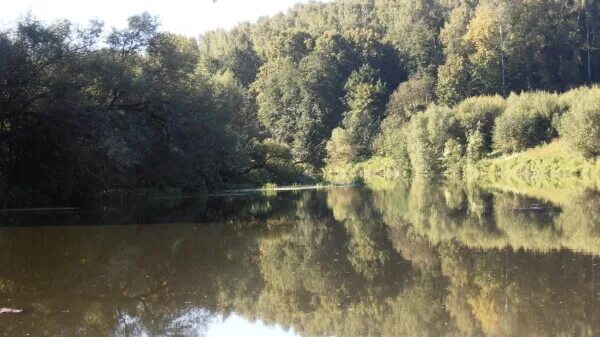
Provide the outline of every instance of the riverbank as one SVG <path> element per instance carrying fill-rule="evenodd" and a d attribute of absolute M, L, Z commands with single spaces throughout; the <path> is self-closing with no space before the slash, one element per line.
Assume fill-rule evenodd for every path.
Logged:
<path fill-rule="evenodd" d="M 323 179 L 328 182 L 338 184 L 356 183 L 370 180 L 375 178 L 394 179 L 403 177 L 402 171 L 392 158 L 376 156 L 365 161 L 354 163 L 348 163 L 331 165 L 327 165 L 323 170 Z"/>
<path fill-rule="evenodd" d="M 588 187 L 600 188 L 600 160 L 589 160 L 569 148 L 565 142 L 559 141 L 555 141 L 519 153 L 493 158 L 486 158 L 474 164 L 464 164 L 463 169 L 463 179 L 470 181 L 477 181 L 484 184 L 518 188 L 561 189 Z M 395 179 L 405 175 L 404 170 L 396 164 L 392 158 L 384 157 L 374 157 L 362 162 L 330 165 L 323 170 L 325 180 L 330 182 L 345 183 L 370 180 L 376 178 Z"/>
<path fill-rule="evenodd" d="M 496 158 L 482 160 L 472 167 L 466 169 L 466 174 L 468 178 L 500 184 L 519 186 L 523 185 L 543 188 L 556 187 L 565 188 L 586 186 L 597 187 L 600 180 L 600 160 L 588 160 L 570 148 L 565 142 L 555 141 L 526 151 Z"/>

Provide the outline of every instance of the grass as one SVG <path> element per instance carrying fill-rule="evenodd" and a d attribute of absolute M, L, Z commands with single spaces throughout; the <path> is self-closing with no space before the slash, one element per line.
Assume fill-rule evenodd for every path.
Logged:
<path fill-rule="evenodd" d="M 588 160 L 571 149 L 563 141 L 556 141 L 522 152 L 492 159 L 484 159 L 475 166 L 478 172 L 493 176 L 502 177 L 511 177 L 531 181 L 539 180 L 561 182 L 579 181 L 587 179 L 596 181 L 600 176 L 600 162 Z"/>
<path fill-rule="evenodd" d="M 522 152 L 496 158 L 482 160 L 473 167 L 468 168 L 467 179 L 476 180 L 485 185 L 515 192 L 524 193 L 560 203 L 564 203 L 572 193 L 576 193 L 587 188 L 600 188 L 600 161 L 593 161 L 587 160 L 572 150 L 563 141 L 556 141 Z"/>

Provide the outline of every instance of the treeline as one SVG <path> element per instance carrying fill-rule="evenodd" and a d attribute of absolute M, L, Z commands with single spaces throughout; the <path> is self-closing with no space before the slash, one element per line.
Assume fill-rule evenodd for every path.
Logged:
<path fill-rule="evenodd" d="M 200 49 L 195 40 L 157 31 L 157 20 L 147 14 L 131 17 L 127 28 L 102 33 L 102 23 L 92 22 L 89 27 L 79 28 L 65 21 L 45 25 L 31 18 L 25 18 L 13 29 L 0 33 L 0 180 L 6 202 L 16 199 L 36 198 L 40 202 L 78 201 L 92 192 L 111 189 L 149 188 L 160 189 L 175 187 L 194 189 L 209 187 L 230 174 L 238 167 L 236 154 L 243 143 L 239 124 L 234 122 L 243 112 L 243 95 L 237 93 L 237 83 L 227 76 L 211 77 L 196 71 Z"/>
<path fill-rule="evenodd" d="M 290 12 L 239 26 L 230 31 L 211 31 L 197 40 L 158 31 L 158 20 L 147 14 L 131 17 L 127 29 L 106 29 L 97 21 L 82 29 L 64 21 L 47 25 L 28 17 L 0 33 L 0 186 L 9 199 L 37 194 L 48 196 L 48 200 L 77 199 L 91 191 L 134 188 L 195 190 L 214 189 L 229 183 L 298 182 L 319 174 L 327 159 L 358 161 L 373 155 L 381 132 L 410 120 L 424 128 L 429 119 L 452 114 L 449 109 L 468 97 L 537 90 L 562 91 L 600 80 L 599 1 L 519 0 L 342 0 L 334 2 L 298 5 Z M 479 130 L 484 147 L 490 147 L 489 125 L 470 126 L 472 132 Z M 456 152 L 468 144 L 467 134 L 449 149 Z M 429 104 L 437 102 L 436 111 L 421 113 Z"/>

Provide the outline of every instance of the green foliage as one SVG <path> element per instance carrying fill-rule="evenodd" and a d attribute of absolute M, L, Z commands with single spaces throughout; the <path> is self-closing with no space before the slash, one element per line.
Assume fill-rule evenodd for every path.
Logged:
<path fill-rule="evenodd" d="M 491 137 L 491 136 L 496 118 L 504 113 L 507 103 L 501 96 L 478 96 L 476 97 L 468 98 L 456 106 L 457 116 L 459 118 L 461 125 L 469 134 L 479 130 L 484 134 Z M 487 145 L 492 145 L 488 143 Z"/>
<path fill-rule="evenodd" d="M 409 175 L 411 171 L 411 166 L 408 142 L 408 126 L 402 122 L 404 121 L 395 115 L 391 115 L 382 121 L 381 131 L 375 143 L 375 150 L 378 155 L 388 157 L 393 159 L 402 175 Z"/>
<path fill-rule="evenodd" d="M 463 57 L 449 55 L 445 64 L 440 66 L 438 72 L 438 84 L 436 89 L 436 93 L 441 103 L 449 105 L 455 104 L 467 97 L 471 96 L 471 92 L 469 89 L 469 66 Z"/>
<path fill-rule="evenodd" d="M 598 89 L 577 89 L 562 95 L 537 93 L 495 96 L 539 90 L 558 92 L 600 80 L 600 40 L 597 27 L 600 4 L 594 1 L 510 0 L 505 1 L 409 0 L 338 0 L 333 2 L 300 4 L 286 13 L 232 28 L 205 33 L 197 40 L 158 31 L 158 19 L 146 13 L 131 17 L 126 28 L 105 30 L 99 21 L 80 29 L 63 20 L 48 26 L 29 17 L 0 32 L 0 168 L 9 191 L 48 192 L 48 199 L 77 200 L 91 191 L 107 189 L 215 189 L 222 185 L 256 179 L 254 165 L 267 138 L 287 148 L 296 167 L 278 175 L 263 169 L 259 179 L 289 180 L 293 171 L 317 174 L 324 164 L 357 162 L 375 154 L 393 159 L 397 172 L 428 175 L 445 173 L 444 152 L 448 140 L 456 140 L 472 164 L 495 151 L 504 154 L 525 150 L 557 138 L 559 127 L 571 145 L 589 157 L 597 156 L 594 111 L 582 103 Z M 561 123 L 563 112 L 570 111 Z"/>
<path fill-rule="evenodd" d="M 356 153 L 351 143 L 346 130 L 342 128 L 337 128 L 333 130 L 331 138 L 328 142 L 326 147 L 327 151 L 327 164 L 346 164 L 353 161 L 356 157 Z"/>
<path fill-rule="evenodd" d="M 558 99 L 558 95 L 545 93 L 525 93 L 520 95 L 512 95 L 507 99 L 505 112 L 497 118 L 493 136 L 494 148 L 504 153 L 518 152 L 547 142 L 557 136 L 557 132 L 554 121 L 559 119 L 564 111 L 564 108 Z"/>
<path fill-rule="evenodd" d="M 296 182 L 301 182 L 303 178 L 304 172 L 293 163 L 293 157 L 292 152 L 289 146 L 285 144 L 279 143 L 271 139 L 266 139 L 259 143 L 255 144 L 249 154 L 250 158 L 250 162 L 244 173 L 246 173 L 251 181 L 255 183 L 267 183 L 272 182 L 284 184 L 288 184 Z"/>
<path fill-rule="evenodd" d="M 486 145 L 486 140 L 483 133 L 478 129 L 476 131 L 470 134 L 468 138 L 466 156 L 469 163 L 474 163 L 484 158 L 486 152 L 488 148 Z"/>
<path fill-rule="evenodd" d="M 314 44 L 314 39 L 310 34 L 304 31 L 295 29 L 292 29 L 283 31 L 272 40 L 268 47 L 266 57 L 270 60 L 288 58 L 293 62 L 297 63 L 311 52 Z"/>
<path fill-rule="evenodd" d="M 399 52 L 403 60 L 407 63 L 407 67 L 410 73 L 415 73 L 421 71 L 429 71 L 442 61 L 442 52 L 440 44 L 436 42 L 437 36 L 441 27 L 443 27 L 444 17 L 443 9 L 438 1 L 422 0 L 413 1 L 407 0 L 378 0 L 377 5 L 377 14 L 387 33 L 386 37 Z"/>
<path fill-rule="evenodd" d="M 480 160 L 482 155 L 491 151 L 492 147 L 492 143 L 493 131 L 497 117 L 503 114 L 506 107 L 506 101 L 499 96 L 477 96 L 465 100 L 461 102 L 455 107 L 459 121 L 467 136 L 470 137 L 477 133 L 476 137 L 481 137 L 481 140 L 477 139 L 474 141 L 483 143 L 472 144 L 476 145 L 478 154 L 474 157 L 469 157 L 473 160 L 476 156 Z M 467 139 L 470 143 L 471 138 Z M 471 154 L 475 154 L 473 151 Z"/>
<path fill-rule="evenodd" d="M 211 74 L 216 74 L 224 72 L 231 72 L 239 82 L 246 87 L 250 85 L 255 79 L 261 64 L 260 58 L 255 50 L 251 35 L 250 27 L 246 25 L 242 25 L 230 31 L 219 30 L 206 33 L 201 39 L 200 48 L 200 56 L 199 65 L 202 70 Z"/>
<path fill-rule="evenodd" d="M 463 149 L 462 145 L 455 139 L 451 139 L 446 142 L 444 150 L 443 157 L 444 174 L 449 177 L 460 177 L 464 166 Z"/>
<path fill-rule="evenodd" d="M 484 96 L 468 98 L 451 108 L 432 104 L 425 112 L 418 113 L 407 121 L 405 117 L 393 114 L 385 118 L 381 125 L 379 134 L 374 143 L 376 154 L 394 160 L 401 175 L 428 176 L 442 174 L 449 176 L 461 176 L 469 165 L 469 173 L 486 172 L 492 174 L 527 177 L 536 176 L 544 177 L 549 176 L 571 177 L 579 175 L 594 176 L 596 171 L 594 163 L 587 162 L 581 157 L 565 159 L 550 152 L 547 156 L 529 151 L 523 154 L 514 153 L 545 144 L 558 136 L 556 129 L 561 124 L 561 138 L 565 138 L 561 144 L 569 144 L 580 153 L 590 158 L 597 156 L 597 138 L 594 132 L 596 105 L 596 88 L 582 88 L 560 95 L 541 92 L 514 94 L 505 100 L 499 96 Z M 511 157 L 491 160 L 498 153 L 515 154 Z M 492 153 L 492 146 L 497 152 Z"/>
<path fill-rule="evenodd" d="M 347 92 L 346 99 L 350 110 L 346 112 L 343 124 L 347 131 L 348 139 L 357 156 L 369 156 L 372 152 L 372 144 L 378 130 L 378 122 L 381 116 L 383 101 L 384 87 L 382 83 L 377 77 L 375 70 L 369 66 L 365 65 L 351 75 L 345 87 Z"/>
<path fill-rule="evenodd" d="M 476 165 L 474 175 L 479 179 L 497 181 L 507 185 L 533 185 L 549 189 L 561 186 L 590 186 L 595 187 L 600 176 L 600 166 L 595 162 L 587 160 L 564 141 L 559 140 L 516 154 L 483 160 Z"/>
<path fill-rule="evenodd" d="M 443 173 L 444 168 L 443 161 L 444 150 L 447 141 L 454 138 L 461 137 L 461 132 L 459 123 L 453 111 L 449 107 L 431 106 L 429 109 L 413 118 L 407 127 L 409 131 L 407 139 L 408 143 L 409 155 L 413 173 L 421 176 L 425 176 Z"/>
<path fill-rule="evenodd" d="M 405 82 L 402 83 L 390 97 L 386 110 L 386 114 L 389 116 L 396 116 L 403 121 L 407 121 L 418 112 L 425 110 L 429 104 L 434 103 L 435 99 L 435 81 L 429 74 L 418 74 L 411 77 Z"/>
<path fill-rule="evenodd" d="M 278 185 L 274 183 L 267 183 L 261 186 L 261 192 L 267 196 L 273 196 L 277 195 L 277 191 Z"/>
<path fill-rule="evenodd" d="M 598 88 L 594 88 L 594 90 L 572 103 L 572 107 L 563 117 L 560 128 L 560 135 L 571 147 L 587 158 L 597 158 L 600 154 L 600 97 Z"/>
<path fill-rule="evenodd" d="M 258 115 L 262 123 L 269 131 L 274 139 L 284 142 L 291 143 L 294 134 L 296 121 L 299 119 L 298 106 L 300 105 L 302 97 L 298 82 L 300 76 L 296 67 L 292 61 L 288 59 L 278 59 L 262 66 L 257 79 L 252 85 L 252 89 L 256 94 L 256 99 L 258 106 Z"/>
<path fill-rule="evenodd" d="M 130 18 L 128 27 L 102 34 L 102 24 L 94 22 L 86 29 L 76 29 L 65 21 L 58 25 L 46 26 L 30 18 L 19 23 L 16 30 L 2 33 L 0 71 L 5 79 L 0 86 L 0 126 L 0 150 L 3 158 L 0 162 L 0 171 L 11 182 L 7 189 L 15 196 L 26 190 L 30 194 L 45 195 L 51 201 L 28 198 L 26 203 L 81 203 L 83 198 L 108 189 L 179 189 L 189 192 L 215 187 L 237 174 L 246 161 L 241 141 L 240 130 L 247 131 L 240 121 L 252 104 L 244 89 L 224 73 L 212 77 L 196 71 L 200 51 L 195 40 L 173 34 L 157 32 L 157 19 L 145 13 Z M 11 202 L 23 204 L 23 199 L 15 197 Z"/>

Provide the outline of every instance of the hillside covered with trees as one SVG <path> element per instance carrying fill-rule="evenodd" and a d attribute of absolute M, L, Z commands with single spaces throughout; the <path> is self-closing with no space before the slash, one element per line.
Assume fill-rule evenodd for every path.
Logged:
<path fill-rule="evenodd" d="M 159 19 L 146 13 L 131 17 L 125 29 L 106 29 L 99 21 L 80 28 L 66 21 L 46 24 L 28 16 L 0 33 L 0 193 L 4 203 L 53 203 L 78 202 L 85 196 L 101 191 L 141 189 L 195 191 L 220 189 L 226 185 L 306 182 L 321 175 L 322 168 L 349 166 L 375 156 L 384 157 L 397 171 L 415 175 L 451 174 L 460 175 L 468 161 L 476 162 L 491 155 L 519 152 L 558 138 L 589 161 L 600 155 L 600 89 L 590 86 L 600 81 L 600 2 L 589 0 L 340 0 L 330 3 L 310 3 L 253 24 L 242 24 L 230 31 L 213 31 L 194 39 L 159 31 Z"/>

